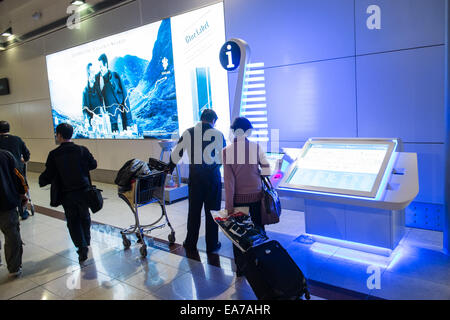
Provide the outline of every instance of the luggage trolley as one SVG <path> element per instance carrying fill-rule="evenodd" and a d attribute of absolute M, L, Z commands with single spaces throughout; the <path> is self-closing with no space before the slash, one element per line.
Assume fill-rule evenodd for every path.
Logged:
<path fill-rule="evenodd" d="M 119 186 L 118 196 L 127 203 L 134 215 L 135 219 L 135 224 L 121 231 L 123 242 L 125 249 L 129 249 L 131 242 L 126 236 L 135 233 L 138 239 L 138 243 L 142 244 L 140 251 L 142 257 L 146 257 L 147 253 L 147 247 L 144 240 L 144 234 L 149 234 L 152 230 L 165 227 L 167 223 L 171 231 L 168 237 L 169 244 L 173 244 L 175 241 L 175 232 L 168 218 L 165 206 L 164 191 L 166 172 L 162 171 L 168 166 L 166 164 L 155 159 L 149 159 L 149 168 L 155 171 L 148 175 L 139 177 L 135 179 L 130 190 L 122 192 Z M 141 225 L 139 219 L 139 208 L 148 204 L 154 203 L 158 202 L 162 211 L 161 216 L 153 223 L 146 225 Z M 158 224 L 165 216 L 165 223 Z"/>

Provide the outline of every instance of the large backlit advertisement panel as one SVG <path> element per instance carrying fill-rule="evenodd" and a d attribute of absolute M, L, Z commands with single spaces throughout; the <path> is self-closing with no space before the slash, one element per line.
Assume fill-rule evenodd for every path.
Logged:
<path fill-rule="evenodd" d="M 375 197 L 386 169 L 388 162 L 392 155 L 394 148 L 394 142 L 390 141 L 382 142 L 377 142 L 325 141 L 312 141 L 307 142 L 301 155 L 297 160 L 286 177 L 281 186 L 299 189 L 327 192 L 359 196 Z"/>
<path fill-rule="evenodd" d="M 74 138 L 112 139 L 175 138 L 184 130 L 199 121 L 199 114 L 206 108 L 213 108 L 219 116 L 218 127 L 227 132 L 229 125 L 228 88 L 226 71 L 220 68 L 218 53 L 225 39 L 223 9 L 223 3 L 218 3 L 207 7 L 140 27 L 46 56 L 53 119 L 55 128 L 61 122 L 70 122 L 74 128 Z M 193 44 L 192 49 L 187 49 L 185 44 Z"/>
<path fill-rule="evenodd" d="M 228 137 L 230 122 L 227 73 L 220 64 L 219 55 L 220 50 L 225 40 L 224 14 L 222 3 L 174 17 L 172 21 L 172 32 L 174 59 L 176 75 L 175 80 L 177 92 L 179 127 L 181 133 L 198 121 L 201 113 L 206 108 L 213 108 L 219 116 L 215 127 Z"/>

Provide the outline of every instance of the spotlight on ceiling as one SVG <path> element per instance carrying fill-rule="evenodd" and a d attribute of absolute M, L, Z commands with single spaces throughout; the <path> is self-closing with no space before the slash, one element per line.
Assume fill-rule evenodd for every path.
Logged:
<path fill-rule="evenodd" d="M 84 4 L 85 4 L 85 0 L 75 0 L 71 1 L 71 4 L 74 5 L 80 6 Z"/>
<path fill-rule="evenodd" d="M 5 37 L 8 37 L 12 35 L 13 33 L 12 34 L 12 29 L 10 26 L 8 29 L 4 31 L 1 35 Z"/>

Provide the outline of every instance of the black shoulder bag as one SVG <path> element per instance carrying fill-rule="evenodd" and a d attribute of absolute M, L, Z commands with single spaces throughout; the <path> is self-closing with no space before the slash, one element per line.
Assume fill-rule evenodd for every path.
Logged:
<path fill-rule="evenodd" d="M 265 176 L 261 176 L 263 191 L 263 196 L 261 202 L 261 223 L 264 225 L 274 224 L 279 222 L 281 213 L 281 206 L 279 197 L 277 191 L 273 187 L 271 183 L 269 178 Z"/>
<path fill-rule="evenodd" d="M 101 192 L 104 190 L 98 189 L 97 189 L 95 185 L 92 185 L 92 184 L 89 172 L 88 175 L 90 185 L 89 188 L 86 192 L 86 195 L 87 203 L 93 214 L 101 210 L 103 206 L 103 198 Z"/>
<path fill-rule="evenodd" d="M 92 185 L 92 183 L 89 170 L 88 171 L 89 186 L 85 194 L 86 194 L 86 200 L 89 208 L 91 209 L 92 213 L 95 213 L 101 210 L 103 206 L 103 198 L 101 192 L 104 190 L 98 189 L 97 189 L 95 185 Z M 80 147 L 82 156 L 83 156 L 83 149 L 84 148 Z"/>

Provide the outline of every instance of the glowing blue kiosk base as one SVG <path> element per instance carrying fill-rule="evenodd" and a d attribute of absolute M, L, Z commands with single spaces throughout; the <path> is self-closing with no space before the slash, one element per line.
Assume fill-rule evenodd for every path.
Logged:
<path fill-rule="evenodd" d="M 377 254 L 387 256 L 389 256 L 398 244 L 404 235 L 405 231 L 405 214 L 404 210 L 386 210 L 375 208 L 359 207 L 348 205 L 326 202 L 311 200 L 305 200 L 305 230 L 315 241 Z"/>
<path fill-rule="evenodd" d="M 279 185 L 279 196 L 287 198 L 304 199 L 305 231 L 314 241 L 376 254 L 389 257 L 401 240 L 405 233 L 405 209 L 418 193 L 417 154 L 398 152 L 399 139 L 326 138 L 308 139 L 295 161 L 291 164 Z"/>

